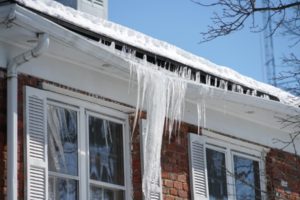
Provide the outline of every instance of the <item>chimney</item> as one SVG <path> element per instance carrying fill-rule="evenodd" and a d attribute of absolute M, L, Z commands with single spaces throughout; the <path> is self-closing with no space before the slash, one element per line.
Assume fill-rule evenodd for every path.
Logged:
<path fill-rule="evenodd" d="M 108 0 L 55 0 L 67 6 L 71 7 L 75 9 L 83 12 L 88 13 L 97 17 L 104 18 L 102 19 L 107 19 L 108 13 Z"/>

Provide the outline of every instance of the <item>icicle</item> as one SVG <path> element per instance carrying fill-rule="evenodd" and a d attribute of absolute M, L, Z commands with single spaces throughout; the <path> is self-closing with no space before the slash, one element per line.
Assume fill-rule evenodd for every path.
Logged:
<path fill-rule="evenodd" d="M 265 94 L 263 94 L 263 98 L 269 100 L 270 100 L 270 99 L 269 95 Z"/>
<path fill-rule="evenodd" d="M 183 78 L 188 79 L 188 68 L 187 67 L 183 67 L 183 71 L 182 76 Z"/>
<path fill-rule="evenodd" d="M 207 85 L 211 85 L 211 76 L 210 75 L 206 75 L 206 83 Z"/>
<path fill-rule="evenodd" d="M 249 89 L 247 89 L 246 93 L 247 95 L 251 95 L 251 90 Z"/>
<path fill-rule="evenodd" d="M 186 81 L 177 77 L 166 76 L 161 70 L 157 70 L 158 67 L 146 62 L 145 56 L 144 58 L 143 66 L 133 63 L 132 62 L 132 67 L 136 72 L 138 88 L 137 93 L 137 103 L 135 115 L 134 126 L 136 126 L 137 120 L 140 115 L 138 111 L 146 107 L 147 114 L 147 118 L 145 138 L 144 154 L 145 160 L 149 161 L 145 167 L 143 177 L 143 192 L 146 199 L 150 199 L 151 181 L 157 180 L 160 168 L 160 162 L 162 138 L 164 127 L 165 117 L 169 117 L 169 137 L 171 136 L 172 130 L 175 125 L 175 121 L 179 123 L 174 127 L 177 128 L 180 124 L 184 109 L 184 103 L 186 87 Z M 182 74 L 183 69 L 181 67 L 178 74 Z"/>
<path fill-rule="evenodd" d="M 217 83 L 218 81 L 217 76 L 215 79 L 214 86 L 217 87 Z"/>
<path fill-rule="evenodd" d="M 223 80 L 220 80 L 219 88 L 223 89 L 227 91 L 228 87 L 227 89 L 227 83 L 228 85 L 227 81 Z"/>
<path fill-rule="evenodd" d="M 189 69 L 188 70 L 187 76 L 188 80 L 191 80 L 192 78 L 192 71 L 193 70 Z"/>
<path fill-rule="evenodd" d="M 252 92 L 252 96 L 257 96 L 257 90 L 253 90 Z"/>
<path fill-rule="evenodd" d="M 237 89 L 236 84 L 232 84 L 232 91 L 234 91 L 234 93 Z"/>
<path fill-rule="evenodd" d="M 236 87 L 236 91 L 239 93 L 243 94 L 243 90 L 242 86 L 238 85 Z"/>
<path fill-rule="evenodd" d="M 201 72 L 199 71 L 197 72 L 196 73 L 196 81 L 197 83 L 201 83 Z"/>
<path fill-rule="evenodd" d="M 115 50 L 115 42 L 111 42 L 110 47 L 112 50 Z"/>
<path fill-rule="evenodd" d="M 197 132 L 198 136 L 200 133 L 201 121 L 202 117 L 201 119 L 202 114 L 201 116 L 202 112 L 202 108 L 200 103 L 197 103 L 197 115 L 198 113 L 197 117 L 198 115 L 197 123 L 198 121 L 197 125 L 198 127 Z"/>

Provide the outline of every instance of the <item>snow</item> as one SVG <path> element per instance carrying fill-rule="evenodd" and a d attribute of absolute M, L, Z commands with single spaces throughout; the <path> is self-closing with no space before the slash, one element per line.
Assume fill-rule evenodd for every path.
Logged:
<path fill-rule="evenodd" d="M 184 67 L 173 73 L 163 69 L 144 60 L 133 57 L 130 53 L 122 52 L 116 52 L 113 44 L 109 47 L 111 52 L 117 53 L 127 60 L 131 64 L 130 69 L 131 79 L 136 74 L 137 86 L 137 93 L 136 116 L 134 124 L 136 124 L 139 116 L 139 110 L 146 108 L 147 114 L 147 121 L 144 136 L 144 159 L 148 163 L 144 166 L 143 179 L 143 192 L 146 199 L 150 199 L 151 193 L 154 189 L 153 182 L 159 178 L 161 167 L 161 151 L 164 129 L 166 124 L 170 139 L 172 133 L 176 131 L 176 127 L 180 126 L 181 119 L 183 118 L 186 90 L 191 77 L 191 72 L 188 68 Z M 281 102 L 288 104 L 294 103 L 291 100 L 292 95 L 279 89 L 252 79 L 241 75 L 229 68 L 218 66 L 200 57 L 194 55 L 167 43 L 147 36 L 141 33 L 111 22 L 88 15 L 64 6 L 52 0 L 19 0 L 17 1 L 29 7 L 69 22 L 98 33 L 137 47 L 174 60 L 201 70 L 219 77 L 247 86 L 256 90 L 260 90 L 276 96 L 280 98 Z M 196 73 L 196 83 L 199 89 L 199 99 L 197 104 L 198 122 L 198 127 L 206 127 L 206 102 L 213 96 L 211 87 L 207 87 L 200 84 L 200 73 Z M 228 86 L 228 82 L 221 80 L 219 87 L 226 91 Z M 206 79 L 209 83 L 212 77 L 207 75 Z M 236 89 L 241 91 L 240 85 L 235 85 Z M 166 116 L 169 123 L 165 123 Z"/>
<path fill-rule="evenodd" d="M 72 9 L 52 0 L 17 0 L 19 3 L 31 8 L 71 23 L 84 28 L 115 39 L 131 45 L 154 53 L 166 57 L 184 64 L 201 70 L 219 77 L 254 89 L 255 90 L 259 90 L 278 97 L 282 103 L 290 105 L 296 105 L 296 101 L 294 96 L 282 90 L 267 84 L 259 82 L 248 77 L 244 76 L 229 68 L 217 65 L 205 59 L 192 54 L 168 43 L 150 37 L 144 34 L 118 24 Z"/>

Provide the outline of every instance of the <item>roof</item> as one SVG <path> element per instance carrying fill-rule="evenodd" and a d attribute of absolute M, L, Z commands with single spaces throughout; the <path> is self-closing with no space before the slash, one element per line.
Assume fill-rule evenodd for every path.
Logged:
<path fill-rule="evenodd" d="M 295 97 L 291 94 L 273 86 L 260 82 L 246 76 L 244 76 L 233 70 L 227 67 L 217 65 L 203 58 L 190 53 L 166 42 L 162 41 L 156 39 L 134 30 L 112 22 L 89 15 L 65 6 L 53 0 L 15 0 L 20 4 L 26 7 L 63 21 L 81 28 L 89 32 L 95 33 L 119 42 L 121 43 L 120 51 L 122 48 L 122 44 L 123 44 L 149 52 L 156 56 L 157 55 L 162 58 L 165 58 L 178 64 L 184 66 L 186 66 L 217 78 L 214 80 L 223 79 L 229 82 L 233 89 L 233 85 L 238 86 L 247 87 L 241 93 L 248 93 L 246 90 L 250 89 L 249 94 L 263 97 L 267 96 L 274 100 L 278 98 L 280 102 L 290 105 L 298 106 Z M 104 43 L 108 41 L 100 41 Z M 207 82 L 207 79 L 202 82 Z M 255 94 L 260 93 L 260 96 Z"/>

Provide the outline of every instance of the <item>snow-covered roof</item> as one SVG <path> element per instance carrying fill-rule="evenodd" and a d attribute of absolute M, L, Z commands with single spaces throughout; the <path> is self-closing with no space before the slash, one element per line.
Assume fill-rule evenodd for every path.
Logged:
<path fill-rule="evenodd" d="M 152 53 L 158 55 L 168 58 L 183 64 L 206 72 L 229 81 L 246 86 L 255 90 L 264 92 L 278 97 L 281 102 L 290 105 L 296 105 L 295 97 L 291 94 L 273 86 L 260 82 L 246 76 L 244 76 L 233 70 L 227 67 L 217 65 L 201 57 L 195 55 L 168 43 L 151 37 L 137 31 L 109 21 L 72 9 L 74 8 L 67 7 L 53 0 L 15 0 L 19 3 L 25 6 L 70 23 L 83 28 L 108 37 L 113 38 L 116 40 Z"/>

